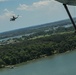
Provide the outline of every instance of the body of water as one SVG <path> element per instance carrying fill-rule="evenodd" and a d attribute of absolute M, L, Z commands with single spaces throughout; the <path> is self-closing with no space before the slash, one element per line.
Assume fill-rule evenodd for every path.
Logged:
<path fill-rule="evenodd" d="M 76 75 L 76 51 L 72 51 L 74 52 L 65 53 L 61 54 L 48 57 L 35 60 L 31 61 L 27 63 L 19 64 L 21 65 L 15 65 L 17 66 L 13 69 L 1 69 L 0 71 L 0 75 Z"/>

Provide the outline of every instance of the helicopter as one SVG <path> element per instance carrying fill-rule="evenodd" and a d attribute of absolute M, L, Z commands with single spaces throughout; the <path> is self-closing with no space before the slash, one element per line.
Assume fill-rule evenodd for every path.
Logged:
<path fill-rule="evenodd" d="M 12 18 L 10 18 L 10 21 L 15 21 L 19 16 L 18 14 L 16 18 L 16 16 L 12 16 Z"/>

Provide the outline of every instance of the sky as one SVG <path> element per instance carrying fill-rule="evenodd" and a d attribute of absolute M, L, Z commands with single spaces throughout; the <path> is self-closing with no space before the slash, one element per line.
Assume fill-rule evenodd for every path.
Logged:
<path fill-rule="evenodd" d="M 13 30 L 22 28 L 27 27 L 34 26 L 42 24 L 49 23 L 61 20 L 67 19 L 69 18 L 62 4 L 54 0 L 0 0 L 0 33 L 3 32 Z M 73 17 L 76 17 L 76 6 L 68 6 L 71 13 Z M 10 21 L 10 19 L 12 16 L 16 16 L 19 15 L 19 18 L 14 21 Z"/>

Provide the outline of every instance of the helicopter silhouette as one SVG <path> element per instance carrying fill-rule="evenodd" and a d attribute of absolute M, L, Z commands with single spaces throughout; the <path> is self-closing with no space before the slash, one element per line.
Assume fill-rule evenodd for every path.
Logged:
<path fill-rule="evenodd" d="M 15 21 L 19 16 L 20 15 L 16 16 L 18 17 L 12 16 L 12 18 L 10 18 L 10 21 Z"/>

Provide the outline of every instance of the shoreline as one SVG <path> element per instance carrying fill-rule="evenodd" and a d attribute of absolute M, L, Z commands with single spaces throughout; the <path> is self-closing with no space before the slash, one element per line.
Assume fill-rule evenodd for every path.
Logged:
<path fill-rule="evenodd" d="M 76 50 L 75 48 L 75 50 L 63 52 L 64 53 L 56 53 L 48 56 L 44 55 L 41 55 L 42 57 L 36 59 L 28 60 L 28 61 L 17 64 L 13 65 L 5 65 L 4 67 L 0 68 L 1 69 L 9 68 L 10 69 L 15 69 L 13 68 L 17 67 L 22 64 L 27 64 L 32 62 L 35 61 L 45 58 L 50 57 L 57 55 L 66 54 L 66 53 L 70 53 Z"/>

